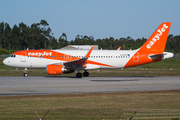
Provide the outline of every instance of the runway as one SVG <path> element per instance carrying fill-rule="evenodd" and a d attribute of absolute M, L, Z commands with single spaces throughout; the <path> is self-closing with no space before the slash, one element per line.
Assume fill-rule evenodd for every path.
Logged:
<path fill-rule="evenodd" d="M 56 94 L 77 93 L 92 93 L 119 92 L 126 92 L 143 91 L 147 91 L 168 90 L 173 90 L 180 89 L 180 77 L 178 76 L 173 76 L 153 77 L 154 76 L 146 77 L 89 77 L 77 78 L 73 77 L 55 76 L 44 76 L 34 77 L 28 76 L 30 77 L 17 76 L 19 77 L 13 76 L 0 76 L 0 96 L 4 96 L 25 95 L 37 95 L 52 94 Z"/>

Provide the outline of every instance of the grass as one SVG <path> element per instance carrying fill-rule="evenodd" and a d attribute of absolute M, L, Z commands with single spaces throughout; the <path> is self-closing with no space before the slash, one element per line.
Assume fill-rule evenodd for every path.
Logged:
<path fill-rule="evenodd" d="M 35 108 L 41 118 L 43 117 L 47 110 L 50 110 L 45 120 L 54 119 L 61 119 L 65 120 L 70 119 L 92 119 L 96 120 L 101 119 L 120 119 L 124 112 L 129 118 L 136 110 L 137 112 L 134 118 L 135 119 L 146 117 L 173 117 L 180 116 L 179 102 L 180 98 L 180 90 L 175 90 L 173 91 L 165 91 L 143 92 L 139 92 L 117 93 L 100 93 L 78 94 L 71 94 L 49 95 L 44 95 L 24 96 L 20 96 L 0 97 L 0 119 L 24 119 L 29 120 L 36 119 L 36 116 L 33 110 Z M 170 118 L 163 118 L 163 120 L 170 120 Z"/>
<path fill-rule="evenodd" d="M 142 68 L 146 68 L 161 69 L 167 69 L 171 68 L 176 69 L 180 69 L 180 58 L 169 58 L 171 59 L 166 59 L 162 61 L 156 62 L 155 62 L 148 64 L 140 66 L 138 67 Z"/>

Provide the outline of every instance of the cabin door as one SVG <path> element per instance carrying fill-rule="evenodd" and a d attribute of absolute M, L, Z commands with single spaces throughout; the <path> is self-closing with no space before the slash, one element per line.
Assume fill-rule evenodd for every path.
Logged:
<path fill-rule="evenodd" d="M 139 52 L 136 52 L 133 57 L 133 62 L 139 62 Z"/>
<path fill-rule="evenodd" d="M 26 52 L 22 52 L 21 55 L 21 62 L 26 62 Z"/>

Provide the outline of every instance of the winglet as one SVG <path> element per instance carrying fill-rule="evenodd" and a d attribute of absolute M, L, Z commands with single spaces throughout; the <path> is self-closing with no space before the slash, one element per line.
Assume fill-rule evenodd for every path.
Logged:
<path fill-rule="evenodd" d="M 91 48 L 86 55 L 85 58 L 88 58 L 90 55 L 92 51 L 93 47 L 91 47 Z"/>

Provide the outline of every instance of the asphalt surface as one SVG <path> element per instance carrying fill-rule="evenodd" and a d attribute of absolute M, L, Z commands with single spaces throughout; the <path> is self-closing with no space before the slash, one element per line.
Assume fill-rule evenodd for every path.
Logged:
<path fill-rule="evenodd" d="M 48 76 L 30 77 L 32 76 L 27 77 L 19 76 L 21 77 L 11 76 L 0 76 L 0 96 L 4 96 L 23 95 L 38 95 L 49 94 L 53 94 L 80 93 L 92 93 L 115 92 L 126 92 L 143 91 L 147 91 L 168 90 L 173 90 L 180 89 L 180 78 L 179 76 L 175 76 L 151 77 L 153 76 L 147 77 L 89 77 L 77 78 L 73 77 L 55 76 Z"/>

